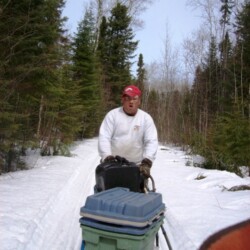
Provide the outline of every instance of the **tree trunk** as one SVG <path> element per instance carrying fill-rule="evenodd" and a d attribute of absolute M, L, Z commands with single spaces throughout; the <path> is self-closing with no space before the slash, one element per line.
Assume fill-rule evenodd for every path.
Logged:
<path fill-rule="evenodd" d="M 41 95 L 40 106 L 39 110 L 38 123 L 36 137 L 39 138 L 40 138 L 40 132 L 42 119 L 42 115 L 44 103 L 44 97 L 45 96 Z"/>

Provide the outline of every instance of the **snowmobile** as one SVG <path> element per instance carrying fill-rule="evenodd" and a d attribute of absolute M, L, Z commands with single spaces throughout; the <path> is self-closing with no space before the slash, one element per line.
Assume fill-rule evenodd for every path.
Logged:
<path fill-rule="evenodd" d="M 169 249 L 173 249 L 163 226 L 165 209 L 165 204 L 163 204 L 161 194 L 156 192 L 155 183 L 153 177 L 146 178 L 140 174 L 139 167 L 134 162 L 130 162 L 126 159 L 117 155 L 114 161 L 101 163 L 96 167 L 95 174 L 96 183 L 94 187 L 94 194 L 88 197 L 85 204 L 80 211 L 80 223 L 82 230 L 83 241 L 81 250 L 86 249 L 105 249 L 109 250 L 113 249 L 140 249 L 150 250 L 154 248 L 154 243 L 159 247 L 159 242 L 158 231 L 161 229 Z M 121 248 L 117 245 L 123 245 Z"/>

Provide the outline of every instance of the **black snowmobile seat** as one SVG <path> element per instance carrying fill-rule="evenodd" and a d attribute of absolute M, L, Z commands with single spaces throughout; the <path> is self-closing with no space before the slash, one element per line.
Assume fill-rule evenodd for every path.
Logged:
<path fill-rule="evenodd" d="M 139 168 L 134 162 L 130 162 L 128 161 L 124 158 L 117 156 L 115 158 L 116 160 L 112 162 L 105 162 L 100 164 L 96 167 L 95 174 L 96 183 L 95 190 L 96 192 L 100 192 L 106 190 L 117 187 L 123 187 L 127 188 L 131 191 L 136 192 L 140 192 L 140 188 L 141 178 Z"/>

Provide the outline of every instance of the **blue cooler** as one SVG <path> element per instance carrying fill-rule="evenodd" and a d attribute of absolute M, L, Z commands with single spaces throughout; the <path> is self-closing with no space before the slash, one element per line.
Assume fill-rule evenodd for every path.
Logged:
<path fill-rule="evenodd" d="M 126 243 L 127 246 L 132 246 L 136 249 L 145 249 L 146 246 L 151 247 L 149 242 L 153 241 L 156 234 L 163 222 L 164 218 L 165 206 L 162 202 L 162 194 L 150 192 L 146 194 L 135 192 L 130 192 L 128 188 L 123 188 L 117 187 L 87 197 L 85 205 L 81 208 L 80 213 L 82 217 L 80 221 L 82 229 L 83 239 L 85 242 L 85 249 L 120 249 L 116 246 Z M 104 247 L 108 244 L 107 248 Z"/>

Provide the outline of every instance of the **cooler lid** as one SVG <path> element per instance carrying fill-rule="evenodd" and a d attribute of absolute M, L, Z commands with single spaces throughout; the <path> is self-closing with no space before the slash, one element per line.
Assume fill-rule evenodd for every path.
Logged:
<path fill-rule="evenodd" d="M 142 193 L 134 192 L 130 192 L 129 189 L 117 187 L 88 196 L 84 206 L 81 208 L 80 213 L 83 217 L 114 224 L 129 225 L 138 227 L 142 227 L 152 223 L 160 214 L 164 214 L 165 206 L 162 202 L 162 196 L 160 193 L 150 192 L 146 194 Z"/>

